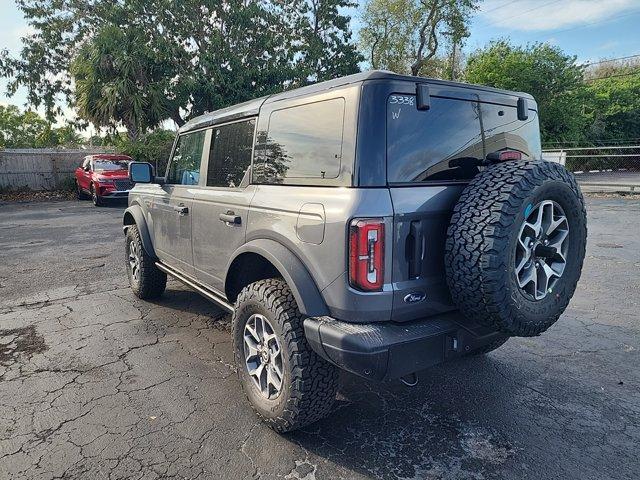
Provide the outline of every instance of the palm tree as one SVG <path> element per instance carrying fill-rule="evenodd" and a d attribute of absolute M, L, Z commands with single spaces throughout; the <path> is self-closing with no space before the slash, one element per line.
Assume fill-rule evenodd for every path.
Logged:
<path fill-rule="evenodd" d="M 120 126 L 126 128 L 129 139 L 135 141 L 142 133 L 159 125 L 176 107 L 166 94 L 165 83 L 169 77 L 165 64 L 160 61 L 141 32 L 132 27 L 126 29 L 113 25 L 106 25 L 94 37 L 82 45 L 71 66 L 71 73 L 75 82 L 75 103 L 80 117 L 91 122 L 98 127 L 107 127 L 115 131 Z"/>

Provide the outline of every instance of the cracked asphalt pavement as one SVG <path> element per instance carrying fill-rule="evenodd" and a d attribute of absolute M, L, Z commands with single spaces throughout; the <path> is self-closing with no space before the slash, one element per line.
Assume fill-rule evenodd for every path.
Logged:
<path fill-rule="evenodd" d="M 257 421 L 245 401 L 232 364 L 229 316 L 177 282 L 170 282 L 165 296 L 153 303 L 138 300 L 128 289 L 124 267 L 123 238 L 120 226 L 122 206 L 98 209 L 86 202 L 0 204 L 0 479 L 106 478 L 197 478 L 334 479 L 338 478 L 503 479 L 637 479 L 640 474 L 640 347 L 639 336 L 640 268 L 640 202 L 637 198 L 588 198 L 589 240 L 585 268 L 575 297 L 560 321 L 541 337 L 513 339 L 491 355 L 444 364 L 421 373 L 419 386 L 410 389 L 397 382 L 375 384 L 344 373 L 333 414 L 328 418 L 294 434 L 278 435 Z"/>

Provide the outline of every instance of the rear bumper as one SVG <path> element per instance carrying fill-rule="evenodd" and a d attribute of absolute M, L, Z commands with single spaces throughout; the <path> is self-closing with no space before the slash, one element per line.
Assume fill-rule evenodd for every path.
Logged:
<path fill-rule="evenodd" d="M 504 337 L 502 334 L 485 330 L 476 326 L 470 327 L 467 320 L 458 312 L 454 312 L 402 324 L 389 322 L 366 324 L 355 324 L 324 317 L 305 319 L 304 326 L 306 337 L 313 350 L 328 361 L 339 367 L 366 378 L 379 381 L 401 377 L 457 357 Z"/>

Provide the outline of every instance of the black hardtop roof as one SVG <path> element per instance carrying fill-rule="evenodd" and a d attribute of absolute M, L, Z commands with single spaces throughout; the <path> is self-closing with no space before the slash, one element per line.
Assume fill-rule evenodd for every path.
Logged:
<path fill-rule="evenodd" d="M 179 132 L 189 131 L 215 124 L 234 120 L 258 114 L 261 106 L 264 104 L 316 93 L 332 89 L 374 80 L 403 81 L 409 81 L 419 83 L 425 83 L 450 87 L 475 90 L 512 96 L 524 97 L 533 100 L 532 95 L 522 92 L 516 92 L 479 85 L 431 78 L 402 75 L 383 70 L 370 70 L 286 91 L 280 93 L 262 97 L 204 114 L 192 119 L 180 128 Z"/>

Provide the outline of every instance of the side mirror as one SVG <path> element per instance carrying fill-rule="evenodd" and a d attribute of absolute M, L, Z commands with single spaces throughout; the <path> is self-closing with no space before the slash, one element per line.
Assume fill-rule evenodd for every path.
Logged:
<path fill-rule="evenodd" d="M 130 162 L 128 170 L 129 178 L 132 182 L 137 183 L 153 183 L 154 179 L 153 167 L 150 163 L 146 162 Z"/>
<path fill-rule="evenodd" d="M 86 165 L 88 166 L 83 167 L 83 170 L 86 172 L 90 171 L 91 168 L 90 165 Z"/>

